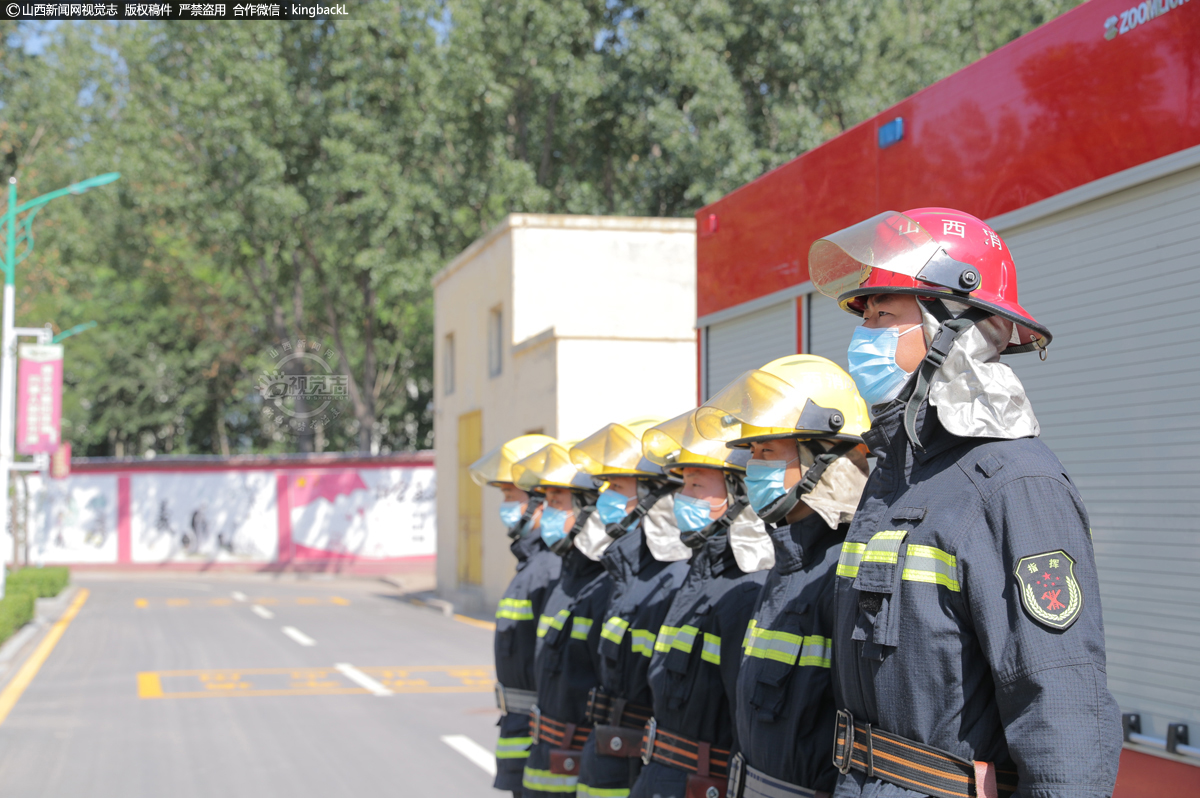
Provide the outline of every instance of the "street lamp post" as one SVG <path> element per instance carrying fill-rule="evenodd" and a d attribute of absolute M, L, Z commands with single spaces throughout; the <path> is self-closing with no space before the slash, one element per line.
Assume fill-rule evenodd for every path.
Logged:
<path fill-rule="evenodd" d="M 16 342 L 19 335 L 36 335 L 41 343 L 46 336 L 44 330 L 15 328 L 15 267 L 32 252 L 34 245 L 32 224 L 38 212 L 50 201 L 69 194 L 81 194 L 91 188 L 109 184 L 121 176 L 114 172 L 100 175 L 40 196 L 17 205 L 17 178 L 10 177 L 8 183 L 8 205 L 4 217 L 3 232 L 5 240 L 3 267 L 4 275 L 3 306 L 3 321 L 0 330 L 0 524 L 7 523 L 9 498 L 8 493 L 9 473 L 15 466 L 15 380 Z M 0 567 L 0 599 L 4 594 L 3 569 Z"/>

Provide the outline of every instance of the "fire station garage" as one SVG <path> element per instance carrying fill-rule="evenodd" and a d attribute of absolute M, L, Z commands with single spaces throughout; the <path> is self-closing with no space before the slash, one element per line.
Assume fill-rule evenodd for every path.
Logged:
<path fill-rule="evenodd" d="M 1044 360 L 1031 353 L 1005 358 L 1026 385 L 1046 442 L 1062 460 L 1088 506 L 1100 576 L 1107 640 L 1109 686 L 1125 712 L 1126 744 L 1116 796 L 1200 794 L 1200 416 L 1200 323 L 1194 315 L 1200 301 L 1200 2 L 1142 3 L 1152 10 L 1135 26 L 1119 24 L 1129 0 L 1093 0 L 697 212 L 699 395 L 703 400 L 746 370 L 792 352 L 815 352 L 846 366 L 846 347 L 858 319 L 815 290 L 807 278 L 807 249 L 817 238 L 883 211 L 933 206 L 958 207 L 986 220 L 1005 238 L 1017 262 L 1021 304 L 1054 333 Z"/>

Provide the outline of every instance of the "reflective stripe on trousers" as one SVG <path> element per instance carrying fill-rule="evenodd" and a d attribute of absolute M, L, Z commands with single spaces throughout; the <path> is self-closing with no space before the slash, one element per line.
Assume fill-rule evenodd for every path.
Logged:
<path fill-rule="evenodd" d="M 572 794 L 576 793 L 578 777 L 565 775 L 555 774 L 548 770 L 543 770 L 526 767 L 523 776 L 523 787 L 528 790 L 556 793 Z"/>
<path fill-rule="evenodd" d="M 500 737 L 497 742 L 495 753 L 496 759 L 519 759 L 528 758 L 529 754 L 529 749 L 532 744 L 532 737 Z"/>

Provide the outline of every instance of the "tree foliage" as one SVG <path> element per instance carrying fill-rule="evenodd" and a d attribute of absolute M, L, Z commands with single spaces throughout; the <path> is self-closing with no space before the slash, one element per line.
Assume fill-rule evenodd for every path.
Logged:
<path fill-rule="evenodd" d="M 639 4 L 620 0 L 427 0 L 357 4 L 351 21 L 260 23 L 89 23 L 48 28 L 4 22 L 0 64 L 0 163 L 27 198 L 101 172 L 120 171 L 121 182 L 54 204 L 37 221 L 38 248 L 18 274 L 18 324 L 66 327 L 94 318 L 101 326 L 68 342 L 65 433 L 81 454 L 413 449 L 432 445 L 432 273 L 511 211 L 684 216 L 1074 6 L 1074 0 L 651 0 Z M 259 384 L 277 366 L 294 377 L 303 367 L 270 354 L 302 341 L 348 378 L 344 413 L 317 430 L 280 428 L 265 412 Z"/>

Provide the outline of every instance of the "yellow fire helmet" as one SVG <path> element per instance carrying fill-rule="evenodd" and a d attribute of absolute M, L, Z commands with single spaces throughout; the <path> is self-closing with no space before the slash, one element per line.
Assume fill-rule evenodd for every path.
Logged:
<path fill-rule="evenodd" d="M 554 438 L 540 434 L 527 434 L 512 439 L 491 450 L 469 466 L 470 477 L 478 485 L 500 486 L 506 484 L 514 484 L 513 467 L 515 463 L 548 445 L 557 442 Z"/>
<path fill-rule="evenodd" d="M 861 435 L 871 427 L 867 408 L 849 374 L 832 361 L 815 355 L 797 354 L 777 359 L 760 368 L 748 371 L 711 398 L 696 412 L 696 428 L 704 438 L 721 441 L 732 447 L 746 448 L 752 443 L 777 438 L 793 438 L 803 440 L 825 440 L 861 443 Z"/>
<path fill-rule="evenodd" d="M 592 476 L 604 478 L 620 477 L 664 478 L 664 472 L 660 466 L 643 457 L 642 435 L 648 429 L 665 421 L 659 417 L 641 417 L 622 422 L 608 424 L 570 448 L 570 457 L 575 465 Z"/>
<path fill-rule="evenodd" d="M 557 441 L 553 441 L 530 455 L 513 464 L 511 471 L 516 486 L 527 492 L 537 490 L 542 491 L 546 488 L 557 487 L 579 492 L 597 491 L 602 483 L 577 467 L 571 460 L 567 447 Z"/>
<path fill-rule="evenodd" d="M 696 410 L 690 410 L 685 413 L 647 429 L 642 438 L 643 452 L 646 459 L 669 472 L 679 473 L 684 467 L 713 468 L 744 475 L 749 455 L 749 451 L 729 449 L 722 441 L 707 438 L 699 434 L 696 425 Z"/>

